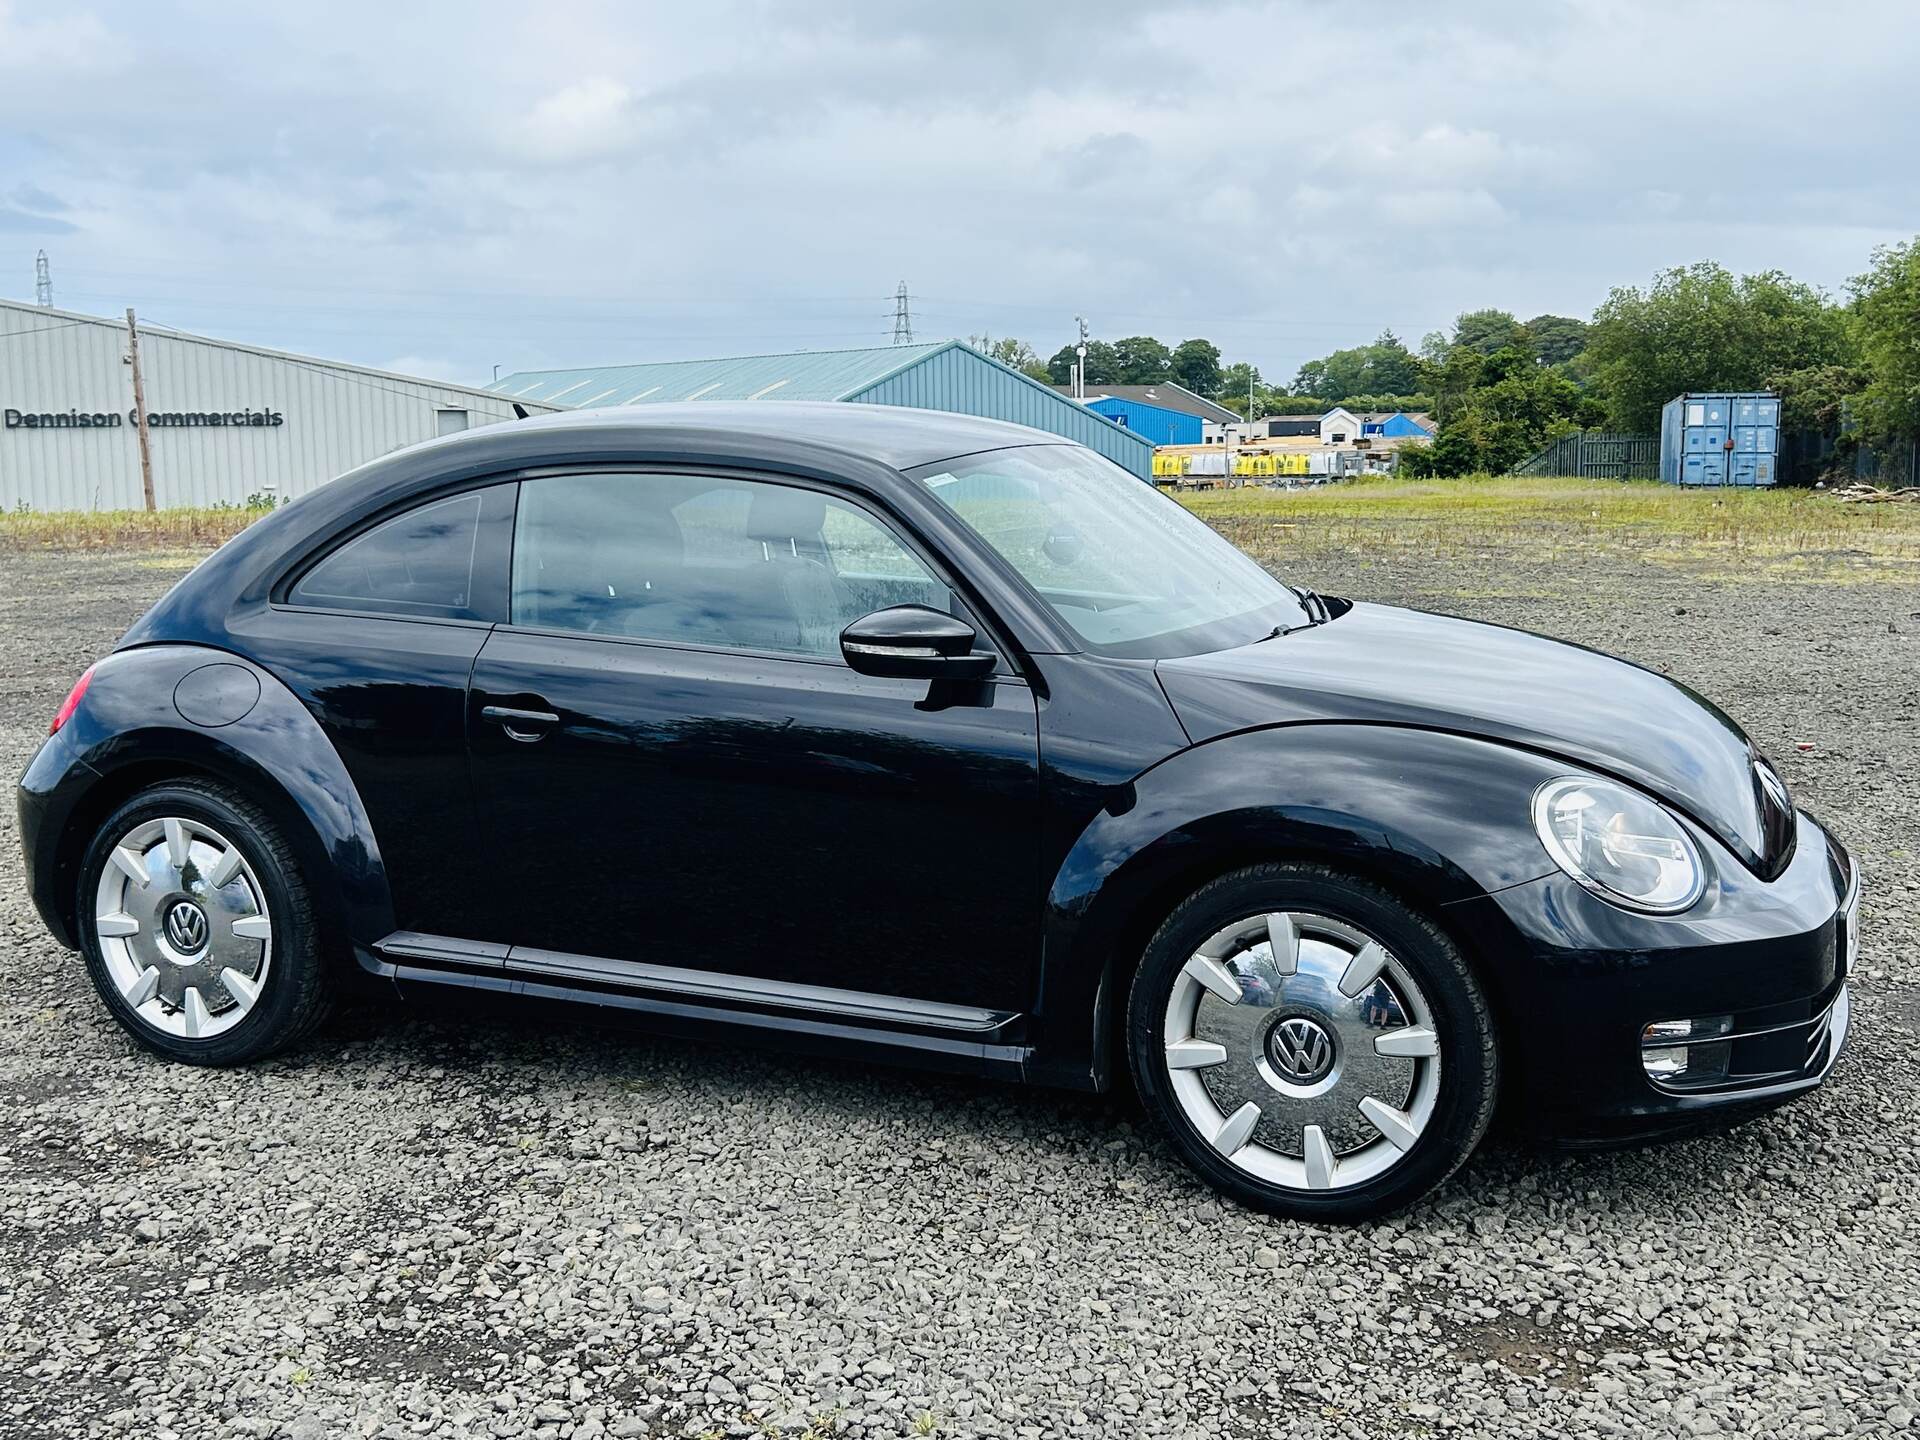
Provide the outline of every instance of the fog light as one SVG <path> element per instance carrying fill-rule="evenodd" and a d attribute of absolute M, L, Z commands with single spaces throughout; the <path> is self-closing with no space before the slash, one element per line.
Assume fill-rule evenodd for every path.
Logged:
<path fill-rule="evenodd" d="M 1653 1079 L 1671 1079 L 1683 1075 L 1688 1067 L 1689 1051 L 1686 1046 L 1642 1050 L 1642 1063 L 1646 1074 Z"/>
<path fill-rule="evenodd" d="M 1650 1080 L 1671 1084 L 1704 1085 L 1723 1080 L 1728 1073 L 1732 1045 L 1721 1038 L 1731 1033 L 1733 1017 L 1724 1015 L 1650 1022 L 1642 1029 L 1641 1059 L 1644 1072 Z"/>

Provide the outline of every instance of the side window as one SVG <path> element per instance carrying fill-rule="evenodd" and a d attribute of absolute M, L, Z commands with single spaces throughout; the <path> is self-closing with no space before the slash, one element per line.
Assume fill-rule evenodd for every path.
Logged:
<path fill-rule="evenodd" d="M 734 647 L 837 659 L 839 633 L 849 622 L 884 606 L 913 602 L 951 610 L 952 594 L 888 529 L 859 508 L 803 488 L 755 481 L 638 473 L 548 477 L 524 482 L 519 503 L 513 558 L 511 618 L 517 624 L 633 639 Z"/>
<path fill-rule="evenodd" d="M 292 604 L 436 618 L 483 618 L 475 598 L 482 533 L 483 492 L 475 491 L 428 504 L 385 522 L 343 544 L 306 572 L 292 587 L 287 597 Z"/>

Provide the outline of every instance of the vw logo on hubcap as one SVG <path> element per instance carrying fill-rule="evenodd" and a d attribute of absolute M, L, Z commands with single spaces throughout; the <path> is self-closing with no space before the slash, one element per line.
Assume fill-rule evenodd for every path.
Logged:
<path fill-rule="evenodd" d="M 166 913 L 163 924 L 167 939 L 175 950 L 184 955 L 193 955 L 203 948 L 208 938 L 208 921 L 204 910 L 193 901 L 181 900 L 172 905 Z"/>
<path fill-rule="evenodd" d="M 1311 1084 L 1326 1076 L 1334 1061 L 1334 1045 L 1328 1032 L 1317 1022 L 1304 1016 L 1295 1015 L 1280 1021 L 1269 1034 L 1268 1045 L 1270 1062 L 1281 1077 L 1297 1085 Z"/>

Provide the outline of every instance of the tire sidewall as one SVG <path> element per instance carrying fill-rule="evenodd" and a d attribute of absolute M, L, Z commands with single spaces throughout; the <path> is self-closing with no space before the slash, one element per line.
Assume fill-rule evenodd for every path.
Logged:
<path fill-rule="evenodd" d="M 110 814 L 90 841 L 80 869 L 77 913 L 83 954 L 94 986 L 121 1027 L 144 1048 L 172 1059 L 210 1065 L 241 1063 L 274 1048 L 273 1039 L 293 1026 L 300 992 L 293 973 L 310 943 L 294 900 L 297 878 L 289 874 L 259 823 L 213 790 L 197 786 L 161 785 L 142 792 Z M 272 930 L 270 962 L 260 997 L 248 1015 L 230 1029 L 203 1041 L 158 1031 L 135 1013 L 114 984 L 92 922 L 99 879 L 117 842 L 139 824 L 168 816 L 202 820 L 238 847 L 261 887 Z"/>
<path fill-rule="evenodd" d="M 1458 950 L 1436 926 L 1375 885 L 1315 866 L 1265 865 L 1227 875 L 1206 885 L 1173 912 L 1151 941 L 1135 978 L 1128 1002 L 1128 1052 L 1137 1088 L 1146 1106 L 1190 1165 L 1215 1186 L 1250 1206 L 1295 1219 L 1361 1221 L 1403 1207 L 1439 1184 L 1465 1161 L 1481 1138 L 1491 1117 L 1499 1077 L 1491 1016 L 1483 993 Z M 1296 1191 L 1265 1183 L 1234 1166 L 1195 1128 L 1171 1090 L 1164 1062 L 1165 1013 L 1172 986 L 1188 959 L 1208 938 L 1230 923 L 1264 911 L 1311 911 L 1346 922 L 1374 937 L 1412 974 L 1426 998 L 1443 1045 L 1440 1086 L 1435 1108 L 1413 1148 L 1385 1173 L 1359 1186 L 1323 1192 Z"/>

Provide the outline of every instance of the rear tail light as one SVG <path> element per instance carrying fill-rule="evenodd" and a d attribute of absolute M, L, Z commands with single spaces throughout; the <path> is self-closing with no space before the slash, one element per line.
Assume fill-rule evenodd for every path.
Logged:
<path fill-rule="evenodd" d="M 58 733 L 77 710 L 90 684 L 95 669 L 90 665 L 76 682 L 53 718 L 48 731 L 50 736 Z"/>

